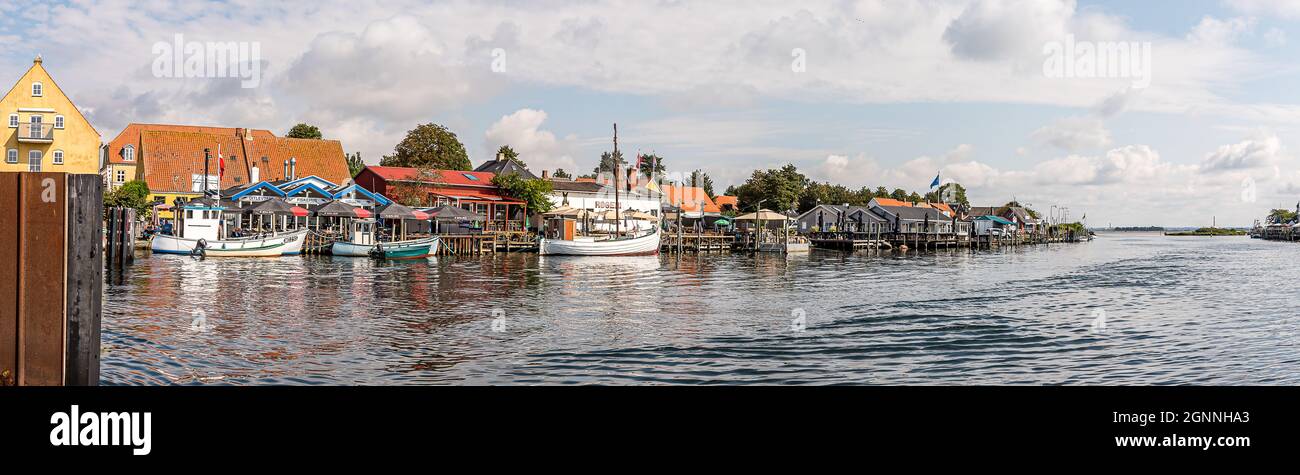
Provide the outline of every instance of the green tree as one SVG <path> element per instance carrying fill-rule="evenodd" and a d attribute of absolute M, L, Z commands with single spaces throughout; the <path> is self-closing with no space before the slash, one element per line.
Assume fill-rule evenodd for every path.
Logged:
<path fill-rule="evenodd" d="M 418 166 L 415 175 L 409 179 L 395 181 L 387 194 L 389 198 L 401 204 L 412 207 L 432 206 L 433 202 L 429 192 L 430 187 L 443 182 L 442 176 L 433 167 L 425 166 Z"/>
<path fill-rule="evenodd" d="M 890 193 L 889 197 L 896 200 L 903 201 L 908 201 L 908 193 L 904 190 L 900 188 L 896 188 L 893 192 Z"/>
<path fill-rule="evenodd" d="M 552 183 L 546 180 L 536 179 L 525 179 L 514 173 L 502 175 L 495 175 L 491 182 L 501 189 L 505 195 L 521 200 L 526 201 L 528 210 L 533 213 L 546 213 L 553 207 L 548 195 L 553 191 Z"/>
<path fill-rule="evenodd" d="M 713 182 L 707 173 L 701 172 L 703 171 L 698 169 L 693 171 L 689 178 L 687 185 L 689 186 L 702 188 L 709 197 L 717 196 L 713 192 Z"/>
<path fill-rule="evenodd" d="M 355 177 L 365 168 L 365 164 L 361 157 L 360 152 L 356 152 L 346 156 L 347 163 L 351 176 Z"/>
<path fill-rule="evenodd" d="M 151 211 L 152 204 L 148 199 L 150 191 L 146 183 L 139 180 L 132 180 L 111 191 L 104 194 L 104 204 L 105 208 L 117 207 L 122 207 L 135 209 L 138 215 L 142 217 Z"/>
<path fill-rule="evenodd" d="M 874 198 L 887 198 L 891 197 L 890 193 L 885 186 L 880 186 L 876 188 L 874 194 Z"/>
<path fill-rule="evenodd" d="M 665 173 L 666 168 L 663 162 L 663 158 L 653 153 L 651 154 L 645 154 L 641 155 L 641 165 L 640 174 L 646 178 L 654 178 L 654 176 L 661 176 Z"/>
<path fill-rule="evenodd" d="M 602 153 L 599 164 L 593 171 L 593 175 L 599 175 L 603 173 L 613 173 L 616 167 L 626 167 L 627 163 L 623 158 L 622 152 L 612 153 L 607 151 Z"/>
<path fill-rule="evenodd" d="M 1297 216 L 1296 212 L 1284 209 L 1272 209 L 1267 217 L 1267 221 L 1270 223 L 1279 224 L 1283 224 L 1290 223 L 1296 220 Z"/>
<path fill-rule="evenodd" d="M 520 159 L 518 153 L 513 150 L 513 148 L 508 145 L 501 145 L 496 153 L 499 155 L 503 155 L 509 160 L 513 161 L 521 167 L 527 168 L 527 164 Z"/>
<path fill-rule="evenodd" d="M 781 211 L 793 209 L 798 205 L 799 200 L 805 189 L 809 184 L 809 180 L 790 163 L 779 169 L 759 170 L 754 171 L 749 179 L 734 191 L 743 210 L 751 210 L 757 208 L 765 208 Z"/>
<path fill-rule="evenodd" d="M 304 123 L 299 123 L 291 128 L 285 136 L 291 138 L 310 139 L 322 139 L 322 133 L 318 127 Z"/>
<path fill-rule="evenodd" d="M 430 123 L 419 125 L 408 132 L 404 139 L 395 146 L 394 154 L 382 158 L 380 165 L 385 166 L 443 169 L 469 171 L 472 166 L 464 147 L 455 134 L 442 125 Z"/>
<path fill-rule="evenodd" d="M 556 178 L 570 179 L 573 176 L 561 168 L 557 168 L 552 176 Z"/>
<path fill-rule="evenodd" d="M 915 203 L 923 201 L 923 197 L 916 192 L 911 192 L 906 199 L 907 201 Z"/>

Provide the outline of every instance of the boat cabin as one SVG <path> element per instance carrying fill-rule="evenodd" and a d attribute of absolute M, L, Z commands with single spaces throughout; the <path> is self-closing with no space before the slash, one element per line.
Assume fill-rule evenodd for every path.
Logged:
<path fill-rule="evenodd" d="M 215 241 L 220 240 L 223 234 L 223 221 L 224 207 L 205 204 L 198 202 L 190 202 L 180 208 L 180 237 L 187 239 L 204 239 L 208 241 Z"/>
<path fill-rule="evenodd" d="M 372 219 L 354 219 L 349 229 L 349 234 L 348 238 L 350 243 L 362 246 L 370 246 L 375 245 L 377 241 L 375 236 L 376 224 L 376 220 Z"/>
<path fill-rule="evenodd" d="M 553 216 L 547 218 L 545 229 L 545 237 L 549 239 L 565 240 L 570 241 L 575 240 L 577 233 L 577 221 L 571 216 Z"/>

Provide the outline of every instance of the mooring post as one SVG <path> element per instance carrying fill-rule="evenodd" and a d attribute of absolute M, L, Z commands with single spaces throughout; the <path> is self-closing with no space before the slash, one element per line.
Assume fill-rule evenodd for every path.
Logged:
<path fill-rule="evenodd" d="M 103 252 L 101 180 L 99 176 L 33 172 L 29 173 L 0 173 L 0 240 L 13 245 L 0 246 L 0 385 L 95 385 L 98 381 Z"/>

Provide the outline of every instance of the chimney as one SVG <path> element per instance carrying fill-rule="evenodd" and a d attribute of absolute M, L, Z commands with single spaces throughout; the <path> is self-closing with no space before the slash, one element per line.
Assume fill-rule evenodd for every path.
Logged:
<path fill-rule="evenodd" d="M 292 178 L 290 179 L 295 179 L 297 178 L 296 171 L 296 157 L 294 157 L 290 159 L 290 171 Z"/>
<path fill-rule="evenodd" d="M 251 168 L 250 179 L 250 184 L 258 183 L 260 180 L 260 169 L 255 165 Z"/>
<path fill-rule="evenodd" d="M 287 180 L 289 176 L 289 160 L 288 162 L 287 160 L 283 162 L 283 170 L 282 179 L 286 179 Z"/>
<path fill-rule="evenodd" d="M 505 161 L 506 159 L 504 153 L 498 153 L 497 156 L 497 161 Z"/>
<path fill-rule="evenodd" d="M 541 178 L 543 179 L 547 179 L 548 177 L 548 171 L 546 170 L 542 170 L 541 173 Z"/>

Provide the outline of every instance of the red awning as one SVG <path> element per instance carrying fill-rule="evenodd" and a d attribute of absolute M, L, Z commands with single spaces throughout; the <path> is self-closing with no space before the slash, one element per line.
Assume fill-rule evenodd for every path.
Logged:
<path fill-rule="evenodd" d="M 430 214 L 418 210 L 414 210 L 413 213 L 417 220 L 428 220 L 432 217 Z"/>
<path fill-rule="evenodd" d="M 373 216 L 372 212 L 364 208 L 357 207 L 353 210 L 357 218 L 369 218 Z"/>
<path fill-rule="evenodd" d="M 299 206 L 295 206 L 290 209 L 294 216 L 299 217 L 305 217 L 310 214 L 308 210 Z"/>

